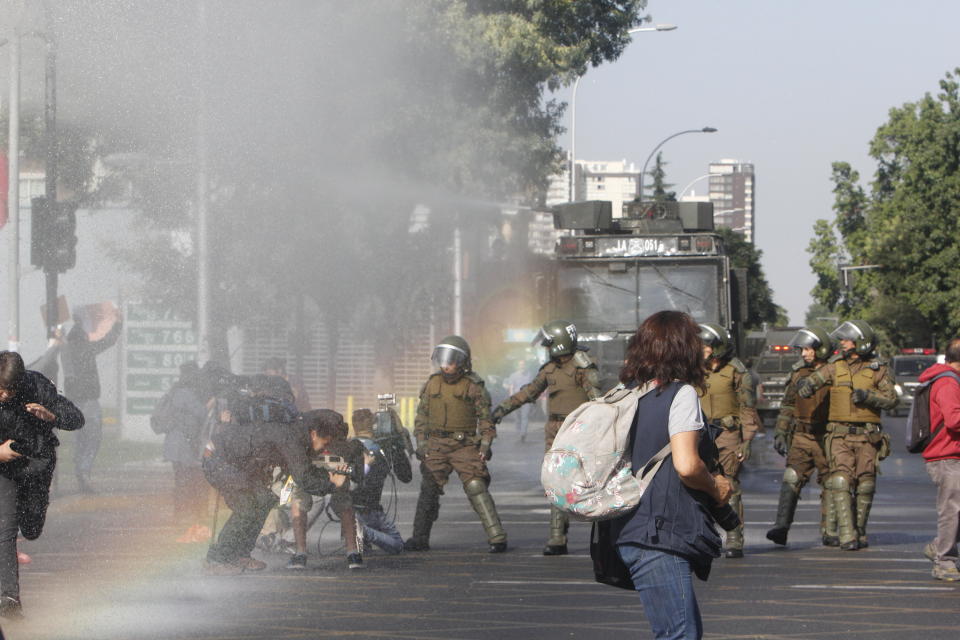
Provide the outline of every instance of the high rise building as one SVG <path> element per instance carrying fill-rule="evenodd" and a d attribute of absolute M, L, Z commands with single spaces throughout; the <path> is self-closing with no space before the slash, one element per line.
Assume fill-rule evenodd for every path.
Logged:
<path fill-rule="evenodd" d="M 573 201 L 600 200 L 612 202 L 613 217 L 622 217 L 623 203 L 635 200 L 639 184 L 640 171 L 635 165 L 624 160 L 618 161 L 590 161 L 578 160 L 575 164 L 575 179 L 573 187 Z M 550 206 L 570 201 L 569 171 L 565 170 L 551 178 L 545 205 Z"/>
<path fill-rule="evenodd" d="M 742 235 L 749 242 L 755 242 L 755 211 L 754 207 L 755 177 L 753 164 L 731 159 L 723 159 L 709 165 L 709 199 L 714 205 L 714 220 L 716 226 L 729 228 Z"/>

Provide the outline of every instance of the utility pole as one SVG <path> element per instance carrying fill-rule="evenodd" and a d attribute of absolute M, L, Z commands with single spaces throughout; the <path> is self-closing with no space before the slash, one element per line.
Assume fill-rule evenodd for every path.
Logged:
<path fill-rule="evenodd" d="M 46 165 L 45 170 L 45 196 L 49 207 L 53 208 L 57 207 L 57 185 L 59 173 L 59 150 L 57 140 L 56 115 L 56 44 L 52 30 L 49 5 L 44 3 L 46 17 L 45 42 L 46 46 L 45 67 L 45 87 L 44 125 Z M 45 270 L 46 287 L 47 337 L 52 339 L 58 325 L 58 270 L 50 268 Z"/>
<path fill-rule="evenodd" d="M 8 167 L 8 209 L 9 243 L 8 268 L 9 308 L 8 349 L 12 351 L 19 351 L 20 335 L 19 321 L 20 309 L 20 280 L 19 251 L 20 247 L 19 212 L 19 162 L 20 80 L 20 35 L 19 26 L 15 20 L 8 43 L 10 54 L 9 103 Z"/>
<path fill-rule="evenodd" d="M 208 126 L 206 110 L 203 72 L 205 60 L 206 14 L 206 4 L 204 0 L 199 0 L 197 10 L 197 39 L 198 53 L 195 74 L 197 106 L 197 132 L 196 221 L 197 283 L 197 319 L 198 363 L 206 363 L 210 359 L 212 351 L 209 315 L 209 301 L 210 289 L 209 285 L 208 224 Z"/>

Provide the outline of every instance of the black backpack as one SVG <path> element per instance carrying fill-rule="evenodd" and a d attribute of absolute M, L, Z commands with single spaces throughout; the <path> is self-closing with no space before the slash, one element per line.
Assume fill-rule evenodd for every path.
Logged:
<path fill-rule="evenodd" d="M 150 424 L 151 428 L 155 434 L 160 435 L 166 434 L 174 431 L 177 427 L 177 417 L 173 402 L 173 398 L 176 386 L 166 392 L 158 401 L 150 418 Z"/>
<path fill-rule="evenodd" d="M 960 375 L 951 371 L 940 374 L 916 387 L 914 394 L 913 402 L 909 411 L 905 430 L 906 448 L 909 453 L 922 453 L 943 426 L 943 422 L 931 431 L 932 426 L 930 416 L 930 394 L 933 383 L 941 378 L 951 376 L 960 384 Z"/>

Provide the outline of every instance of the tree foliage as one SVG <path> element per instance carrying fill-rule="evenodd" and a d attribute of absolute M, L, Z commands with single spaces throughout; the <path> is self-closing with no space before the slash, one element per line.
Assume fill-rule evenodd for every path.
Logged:
<path fill-rule="evenodd" d="M 828 255 L 831 250 L 825 238 L 825 221 L 818 221 L 811 249 L 811 265 L 818 276 L 815 298 L 843 316 L 858 315 L 873 323 L 893 346 L 915 346 L 944 341 L 960 331 L 960 307 L 955 303 L 960 292 L 960 277 L 955 266 L 960 255 L 960 171 L 960 90 L 958 69 L 946 74 L 936 95 L 927 94 L 919 100 L 890 110 L 888 121 L 879 127 L 870 145 L 870 154 L 877 166 L 868 195 L 857 184 L 859 176 L 844 163 L 834 163 L 836 228 L 840 235 L 833 252 L 855 266 L 877 265 L 856 275 L 849 290 L 832 289 Z"/>
<path fill-rule="evenodd" d="M 675 185 L 671 183 L 667 183 L 665 179 L 666 175 L 665 169 L 668 163 L 662 159 L 662 152 L 658 152 L 655 159 L 655 165 L 648 173 L 651 179 L 652 196 L 652 200 L 657 202 L 676 201 L 676 192 L 668 190 Z"/>
<path fill-rule="evenodd" d="M 771 325 L 787 325 L 786 311 L 773 301 L 773 294 L 762 268 L 761 262 L 762 252 L 736 232 L 728 228 L 720 228 L 716 231 L 722 238 L 726 252 L 730 256 L 732 267 L 746 270 L 747 282 L 747 317 L 745 325 L 747 329 L 756 329 L 767 323 Z"/>
<path fill-rule="evenodd" d="M 631 39 L 627 31 L 638 23 L 646 0 L 422 0 L 328 3 L 290 2 L 297 10 L 277 12 L 262 3 L 210 3 L 204 44 L 192 53 L 200 61 L 197 94 L 184 102 L 183 137 L 188 139 L 197 109 L 209 111 L 210 218 L 214 246 L 214 323 L 223 329 L 254 315 L 288 316 L 298 295 L 316 300 L 329 332 L 358 327 L 391 343 L 403 342 L 407 329 L 423 319 L 423 308 L 448 297 L 451 231 L 454 225 L 483 230 L 484 219 L 474 214 L 485 205 L 508 200 L 536 203 L 562 158 L 557 142 L 565 105 L 545 98 L 545 91 L 570 83 L 592 65 L 616 58 Z M 187 171 L 146 171 L 135 175 L 137 203 L 150 221 L 138 244 L 120 249 L 147 276 L 151 292 L 180 305 L 191 305 L 193 196 Z M 121 138 L 161 156 L 169 154 L 167 138 L 146 139 L 125 131 Z M 418 204 L 430 209 L 429 227 L 410 233 L 410 215 Z M 284 61 L 282 65 L 266 65 L 249 43 L 271 42 L 271 59 Z"/>

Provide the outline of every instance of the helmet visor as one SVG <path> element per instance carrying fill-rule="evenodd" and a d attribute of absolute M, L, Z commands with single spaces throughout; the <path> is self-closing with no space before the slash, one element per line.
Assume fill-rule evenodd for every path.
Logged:
<path fill-rule="evenodd" d="M 706 325 L 700 325 L 699 337 L 705 345 L 712 347 L 718 347 L 722 342 L 722 337 L 713 328 Z"/>
<path fill-rule="evenodd" d="M 822 346 L 822 342 L 814 333 L 807 329 L 800 329 L 793 337 L 789 343 L 790 346 L 798 348 L 807 348 L 816 349 Z"/>
<path fill-rule="evenodd" d="M 439 368 L 449 365 L 454 365 L 458 367 L 463 368 L 468 359 L 466 352 L 454 346 L 447 344 L 442 344 L 435 347 L 431 359 L 434 365 Z"/>
<path fill-rule="evenodd" d="M 547 347 L 553 344 L 554 338 L 546 333 L 543 327 L 541 327 L 531 340 L 530 345 L 536 347 L 536 346 Z"/>
<path fill-rule="evenodd" d="M 854 342 L 863 341 L 865 337 L 857 325 L 849 321 L 846 321 L 831 332 L 830 337 L 837 341 L 845 340 L 849 340 Z"/>

